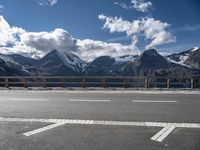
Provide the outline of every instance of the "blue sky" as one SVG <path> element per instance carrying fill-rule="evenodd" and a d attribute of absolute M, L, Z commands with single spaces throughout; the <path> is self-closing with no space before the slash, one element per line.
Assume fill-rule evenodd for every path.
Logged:
<path fill-rule="evenodd" d="M 149 2 L 151 5 L 147 6 L 142 12 L 131 0 L 0 0 L 0 14 L 11 27 L 16 27 L 21 28 L 27 32 L 39 33 L 43 31 L 47 32 L 51 32 L 58 28 L 60 28 L 68 32 L 69 36 L 75 39 L 82 40 L 88 39 L 104 43 L 119 43 L 120 46 L 133 44 L 133 38 L 137 38 L 136 48 L 140 51 L 142 51 L 149 46 L 156 47 L 159 51 L 174 52 L 183 51 L 193 47 L 200 47 L 200 0 L 139 0 L 138 6 L 142 6 L 140 4 Z M 133 23 L 135 19 L 145 23 L 144 27 L 149 18 L 153 19 L 153 23 L 159 26 L 158 28 L 163 25 L 162 29 L 158 31 L 163 33 L 165 36 L 164 40 L 159 43 L 151 43 L 155 38 L 156 34 L 152 35 L 144 34 L 149 29 L 142 31 L 131 32 L 131 35 L 126 34 L 130 28 L 119 31 L 121 29 L 110 30 L 114 27 L 118 27 L 119 19 L 122 19 L 120 23 L 123 21 L 123 27 L 127 25 L 126 22 Z M 88 54 L 83 50 L 87 51 L 85 43 L 78 44 L 85 47 L 81 51 L 83 57 Z M 104 54 L 105 49 L 102 50 L 102 54 L 98 48 L 98 54 L 90 57 L 93 57 Z M 106 20 L 110 19 L 113 20 L 105 27 Z M 8 46 L 9 41 L 4 47 L 3 52 L 5 52 Z M 98 18 L 102 14 L 104 18 Z M 125 49 L 125 54 L 129 53 Z M 155 23 L 160 20 L 159 24 Z M 98 47 L 100 47 L 100 43 L 98 43 Z M 110 50 L 111 53 L 114 50 Z M 119 53 L 119 50 L 115 51 Z"/>

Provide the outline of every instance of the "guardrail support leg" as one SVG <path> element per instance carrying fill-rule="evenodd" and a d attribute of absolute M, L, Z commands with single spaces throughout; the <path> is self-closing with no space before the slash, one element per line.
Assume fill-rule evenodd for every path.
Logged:
<path fill-rule="evenodd" d="M 26 79 L 24 77 L 23 81 L 24 87 L 25 89 L 27 87 L 26 83 Z"/>
<path fill-rule="evenodd" d="M 46 79 L 44 78 L 42 78 L 42 82 L 44 83 L 42 85 L 45 89 L 47 87 L 46 83 Z"/>
<path fill-rule="evenodd" d="M 61 85 L 64 89 L 65 87 L 65 79 L 63 78 L 61 78 Z"/>
<path fill-rule="evenodd" d="M 103 88 L 106 88 L 106 78 L 104 78 L 103 81 Z"/>
<path fill-rule="evenodd" d="M 86 81 L 85 78 L 82 78 L 82 87 L 85 88 L 86 87 L 85 84 Z"/>
<path fill-rule="evenodd" d="M 145 78 L 145 88 L 148 88 L 148 78 Z"/>
<path fill-rule="evenodd" d="M 9 78 L 5 78 L 5 87 L 8 88 L 9 88 L 8 79 Z"/>
<path fill-rule="evenodd" d="M 169 90 L 170 86 L 170 80 L 171 79 L 167 78 L 167 87 Z"/>
<path fill-rule="evenodd" d="M 124 79 L 124 87 L 126 90 L 127 86 L 127 81 L 128 80 Z"/>
<path fill-rule="evenodd" d="M 194 78 L 192 76 L 191 81 L 191 89 L 195 88 L 194 87 Z"/>

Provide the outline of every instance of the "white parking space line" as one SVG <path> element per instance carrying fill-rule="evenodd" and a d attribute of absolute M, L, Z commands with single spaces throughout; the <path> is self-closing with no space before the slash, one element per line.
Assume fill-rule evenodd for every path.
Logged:
<path fill-rule="evenodd" d="M 175 128 L 195 128 L 200 129 L 200 123 L 175 123 L 155 122 L 143 122 L 123 121 L 109 121 L 99 120 L 101 121 L 95 120 L 84 120 L 64 119 L 36 119 L 16 118 L 6 118 L 0 117 L 0 122 L 33 122 L 48 123 L 52 123 L 52 125 L 49 125 L 45 127 L 28 132 L 27 132 L 22 135 L 29 136 L 46 131 L 53 128 L 61 126 L 66 124 L 70 124 L 89 125 L 93 125 L 112 126 L 128 126 L 147 127 L 161 127 L 164 128 L 150 139 L 158 142 L 162 142 Z"/>
<path fill-rule="evenodd" d="M 157 139 L 156 140 L 156 141 L 161 142 L 172 132 L 175 128 L 174 126 L 169 126 L 165 132 Z"/>
<path fill-rule="evenodd" d="M 96 100 L 82 99 L 68 99 L 68 101 L 73 102 L 111 102 L 111 100 Z"/>
<path fill-rule="evenodd" d="M 34 98 L 36 99 L 24 98 L 9 98 L 10 101 L 49 101 L 49 99 L 38 99 Z"/>
<path fill-rule="evenodd" d="M 132 100 L 133 103 L 178 103 L 178 101 L 171 101 L 161 100 L 157 101 L 159 100 Z"/>
<path fill-rule="evenodd" d="M 40 133 L 47 130 L 55 128 L 59 126 L 61 126 L 67 123 L 57 122 L 59 123 L 54 124 L 41 128 L 28 132 L 27 132 L 22 135 L 29 136 L 33 135 L 39 133 Z"/>
<path fill-rule="evenodd" d="M 151 138 L 151 140 L 158 141 L 158 142 L 162 142 L 175 128 L 174 126 L 167 126 L 165 127 L 155 135 Z"/>

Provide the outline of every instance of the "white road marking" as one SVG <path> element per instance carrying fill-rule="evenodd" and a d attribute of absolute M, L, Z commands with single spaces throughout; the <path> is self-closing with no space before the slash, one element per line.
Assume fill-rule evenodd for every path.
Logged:
<path fill-rule="evenodd" d="M 14 101 L 49 101 L 49 99 L 36 99 L 22 98 L 9 98 L 9 100 Z"/>
<path fill-rule="evenodd" d="M 100 120 L 102 121 L 94 120 L 83 120 L 65 119 L 35 119 L 17 118 L 6 118 L 0 117 L 0 122 L 34 122 L 47 123 L 51 123 L 53 124 L 39 129 L 24 133 L 23 135 L 28 136 L 30 136 L 34 134 L 40 133 L 47 130 L 67 124 L 71 124 L 90 125 L 94 125 L 113 126 L 129 126 L 148 127 L 162 127 L 164 128 L 150 139 L 158 142 L 162 142 L 175 128 L 195 128 L 200 129 L 200 123 L 174 123 L 156 122 L 142 122 L 124 121 L 108 121 Z"/>
<path fill-rule="evenodd" d="M 35 134 L 40 133 L 47 130 L 55 128 L 59 126 L 61 126 L 67 123 L 63 122 L 65 123 L 58 122 L 58 123 L 53 124 L 45 127 L 34 130 L 29 132 L 23 133 L 23 135 L 28 136 L 34 135 Z"/>
<path fill-rule="evenodd" d="M 168 126 L 167 130 L 157 139 L 156 140 L 156 141 L 161 142 L 172 132 L 175 128 L 174 126 Z"/>
<path fill-rule="evenodd" d="M 174 126 L 167 126 L 165 127 L 155 135 L 151 138 L 151 140 L 158 141 L 158 142 L 162 142 L 175 128 Z"/>
<path fill-rule="evenodd" d="M 162 100 L 164 101 L 160 100 L 159 101 L 157 100 L 132 100 L 133 103 L 178 103 L 178 101 L 170 101 Z"/>
<path fill-rule="evenodd" d="M 68 101 L 73 102 L 111 102 L 111 100 L 96 100 L 82 99 L 68 99 Z"/>

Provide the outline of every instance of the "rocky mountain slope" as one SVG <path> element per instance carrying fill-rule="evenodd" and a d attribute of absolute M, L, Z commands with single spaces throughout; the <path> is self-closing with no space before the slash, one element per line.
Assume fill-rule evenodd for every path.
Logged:
<path fill-rule="evenodd" d="M 102 56 L 97 58 L 91 62 L 86 62 L 82 60 L 77 56 L 71 53 L 61 52 L 54 50 L 52 51 L 42 58 L 37 60 L 19 55 L 16 54 L 12 55 L 0 55 L 0 76 L 11 76 L 15 75 L 22 76 L 34 76 L 38 75 L 55 76 L 81 76 L 85 75 L 90 76 L 165 76 L 172 75 L 170 76 L 196 75 L 200 75 L 200 48 L 193 48 L 193 49 L 183 52 L 166 56 L 162 56 L 154 49 L 147 50 L 143 52 L 140 56 L 134 56 L 128 55 L 115 58 L 108 56 Z"/>

